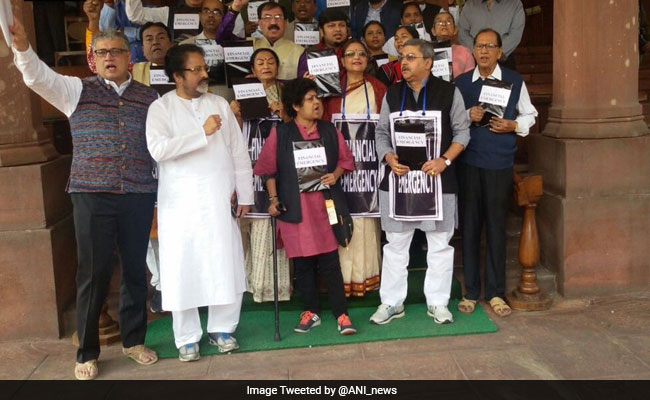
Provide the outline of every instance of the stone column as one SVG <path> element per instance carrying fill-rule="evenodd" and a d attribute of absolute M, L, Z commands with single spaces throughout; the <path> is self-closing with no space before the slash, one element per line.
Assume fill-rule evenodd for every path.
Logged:
<path fill-rule="evenodd" d="M 0 231 L 0 328 L 0 340 L 30 337 L 58 337 L 63 331 L 62 321 L 63 311 L 74 299 L 75 288 L 74 277 L 76 262 L 76 248 L 71 213 L 71 205 L 65 189 L 70 163 L 70 156 L 59 156 L 43 126 L 41 118 L 41 99 L 26 87 L 19 72 L 13 64 L 13 55 L 0 31 L 0 127 Z M 18 0 L 10 0 L 16 14 L 22 16 L 27 30 L 31 35 L 30 42 L 34 44 L 34 27 L 31 3 Z"/>
<path fill-rule="evenodd" d="M 558 0 L 554 2 L 553 81 L 553 99 L 547 126 L 542 135 L 531 136 L 530 166 L 533 171 L 543 174 L 545 192 L 538 209 L 538 224 L 540 235 L 542 264 L 558 272 L 558 290 L 568 296 L 642 286 L 650 284 L 650 258 L 647 251 L 650 235 L 650 141 L 638 99 L 638 2 L 634 0 L 595 1 L 591 0 Z"/>

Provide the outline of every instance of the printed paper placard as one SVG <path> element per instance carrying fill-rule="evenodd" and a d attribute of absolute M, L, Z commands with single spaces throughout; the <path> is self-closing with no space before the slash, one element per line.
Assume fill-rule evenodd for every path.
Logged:
<path fill-rule="evenodd" d="M 327 8 L 339 7 L 350 6 L 350 0 L 327 0 L 326 4 L 327 6 Z"/>
<path fill-rule="evenodd" d="M 299 45 L 304 46 L 309 46 L 318 44 L 320 40 L 320 31 L 315 31 L 294 30 L 294 42 Z"/>
<path fill-rule="evenodd" d="M 397 146 L 404 147 L 426 147 L 426 134 L 416 133 L 401 132 L 395 131 L 395 141 Z"/>
<path fill-rule="evenodd" d="M 479 100 L 480 103 L 487 103 L 497 105 L 502 107 L 506 107 L 510 96 L 511 90 L 487 85 L 483 85 L 480 95 Z"/>
<path fill-rule="evenodd" d="M 258 14 L 258 9 L 261 4 L 266 3 L 263 1 L 256 1 L 254 2 L 250 2 L 247 9 L 248 13 L 248 20 L 251 22 L 257 23 L 259 21 Z"/>
<path fill-rule="evenodd" d="M 386 64 L 389 63 L 389 59 L 387 57 L 385 58 L 381 58 L 375 59 L 376 64 L 379 69 L 381 66 Z"/>
<path fill-rule="evenodd" d="M 176 82 L 170 81 L 164 70 L 160 69 L 150 69 L 149 74 L 150 80 L 149 78 L 149 83 L 151 86 L 156 85 L 174 85 Z"/>
<path fill-rule="evenodd" d="M 249 83 L 247 84 L 237 84 L 233 85 L 233 89 L 235 96 L 236 100 L 241 100 L 253 98 L 266 98 L 266 94 L 262 83 Z"/>
<path fill-rule="evenodd" d="M 448 60 L 434 60 L 433 65 L 431 70 L 433 75 L 437 77 L 443 77 L 447 76 L 451 74 Z"/>
<path fill-rule="evenodd" d="M 435 48 L 434 50 L 435 54 L 444 52 L 445 54 L 445 58 L 450 61 L 452 60 L 452 48 L 450 47 L 444 47 L 442 48 Z"/>
<path fill-rule="evenodd" d="M 204 50 L 205 54 L 205 60 L 208 66 L 212 66 L 224 61 L 224 51 L 222 46 L 218 44 L 215 40 L 207 39 L 196 39 L 195 41 L 196 45 L 200 47 Z"/>
<path fill-rule="evenodd" d="M 222 50 L 224 50 L 224 57 L 226 63 L 240 62 L 250 62 L 250 59 L 255 49 L 251 46 L 252 47 L 226 47 Z"/>
<path fill-rule="evenodd" d="M 306 168 L 322 166 L 327 166 L 327 159 L 325 149 L 324 147 L 316 147 L 314 148 L 310 148 L 304 149 L 294 150 L 294 160 L 296 168 Z"/>
<path fill-rule="evenodd" d="M 181 13 L 179 14 L 175 14 L 174 17 L 173 30 L 195 30 L 199 29 L 200 25 L 199 14 L 189 14 Z"/>
<path fill-rule="evenodd" d="M 310 59 L 307 60 L 309 73 L 313 75 L 320 75 L 339 72 L 339 66 L 337 56 L 335 55 L 323 57 Z"/>

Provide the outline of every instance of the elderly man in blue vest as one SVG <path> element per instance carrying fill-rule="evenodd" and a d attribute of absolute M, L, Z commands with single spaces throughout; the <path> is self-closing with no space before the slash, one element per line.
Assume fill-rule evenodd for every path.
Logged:
<path fill-rule="evenodd" d="M 454 85 L 432 76 L 431 71 L 435 49 L 430 43 L 419 39 L 413 39 L 406 42 L 402 51 L 401 60 L 403 80 L 389 87 L 382 105 L 379 123 L 376 129 L 376 143 L 377 155 L 388 167 L 379 188 L 381 224 L 388 242 L 383 249 L 382 271 L 380 292 L 381 304 L 370 319 L 371 323 L 382 325 L 405 315 L 404 303 L 407 293 L 409 249 L 416 228 L 424 231 L 428 241 L 427 268 L 424 284 L 424 292 L 427 304 L 427 313 L 438 324 L 453 323 L 453 316 L 448 309 L 453 273 L 454 248 L 448 244 L 454 232 L 456 217 L 456 198 L 457 186 L 454 162 L 469 142 L 469 121 L 461 94 Z M 400 145 L 400 140 L 410 140 L 427 151 L 426 163 L 415 162 L 409 167 L 405 156 L 398 156 L 400 147 L 410 147 L 410 143 Z M 399 192 L 408 193 L 402 202 L 402 215 L 398 218 L 396 197 Z M 403 189 L 408 186 L 414 190 Z M 411 134 L 401 132 L 416 132 Z"/>
<path fill-rule="evenodd" d="M 60 75 L 50 69 L 39 59 L 29 43 L 21 22 L 14 18 L 14 25 L 10 27 L 13 38 L 14 63 L 23 76 L 26 85 L 62 112 L 69 118 L 73 147 L 72 163 L 67 189 L 71 196 L 78 254 L 76 316 L 79 344 L 74 372 L 77 379 L 86 380 L 95 378 L 98 372 L 97 361 L 100 351 L 98 325 L 101 308 L 104 303 L 112 275 L 114 262 L 114 245 L 118 244 L 121 266 L 121 278 L 119 322 L 124 354 L 140 364 L 149 365 L 157 361 L 157 354 L 144 346 L 147 323 L 146 301 L 147 291 L 145 259 L 158 183 L 153 178 L 153 163 L 146 144 L 145 127 L 148 106 L 159 97 L 156 91 L 132 80 L 128 67 L 130 56 L 128 39 L 121 32 L 107 31 L 95 34 L 92 44 L 98 75 L 83 79 Z"/>
<path fill-rule="evenodd" d="M 462 251 L 466 293 L 459 305 L 459 312 L 471 314 L 481 293 L 479 266 L 479 256 L 481 233 L 484 224 L 486 229 L 486 248 L 484 297 L 497 315 L 503 317 L 509 315 L 511 311 L 503 299 L 505 295 L 506 229 L 506 218 L 513 190 L 513 167 L 517 136 L 526 136 L 535 122 L 537 111 L 531 103 L 528 92 L 521 76 L 516 72 L 499 66 L 498 61 L 502 56 L 502 41 L 499 33 L 491 29 L 483 29 L 475 36 L 473 53 L 477 64 L 477 68 L 458 77 L 455 83 L 462 93 L 471 122 L 471 141 L 460 160 L 459 166 L 461 230 L 462 234 Z M 487 79 L 497 79 L 513 85 L 502 118 L 492 116 L 487 123 L 482 124 L 486 110 L 478 105 L 482 89 Z"/>

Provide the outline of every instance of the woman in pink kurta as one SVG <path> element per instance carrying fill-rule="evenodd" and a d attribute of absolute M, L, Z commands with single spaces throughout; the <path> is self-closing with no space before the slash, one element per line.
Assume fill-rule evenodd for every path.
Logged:
<path fill-rule="evenodd" d="M 438 42 L 448 40 L 453 41 L 457 34 L 457 30 L 453 16 L 449 13 L 445 11 L 441 11 L 434 19 L 434 24 L 431 32 Z M 470 50 L 461 45 L 453 44 L 452 47 L 452 65 L 454 78 L 475 68 L 475 61 Z"/>
<path fill-rule="evenodd" d="M 296 285 L 304 299 L 304 311 L 294 331 L 303 333 L 320 324 L 320 307 L 315 279 L 317 271 L 327 286 L 330 304 L 341 334 L 351 334 L 356 332 L 348 317 L 338 254 L 338 243 L 330 224 L 326 208 L 325 198 L 322 191 L 295 194 L 299 191 L 298 182 L 294 182 L 296 174 L 292 144 L 298 138 L 303 141 L 321 140 L 327 154 L 337 154 L 336 163 L 327 159 L 328 172 L 321 177 L 321 183 L 330 187 L 330 192 L 340 191 L 337 181 L 345 173 L 354 170 L 354 161 L 341 133 L 329 122 L 320 121 L 323 111 L 323 104 L 316 95 L 317 88 L 314 82 L 308 79 L 298 79 L 286 85 L 282 95 L 285 111 L 293 120 L 272 130 L 264 145 L 254 169 L 254 174 L 267 177 L 266 184 L 270 199 L 269 215 L 279 217 L 277 225 L 279 237 L 288 257 L 293 260 Z M 287 210 L 279 209 L 281 202 Z"/>

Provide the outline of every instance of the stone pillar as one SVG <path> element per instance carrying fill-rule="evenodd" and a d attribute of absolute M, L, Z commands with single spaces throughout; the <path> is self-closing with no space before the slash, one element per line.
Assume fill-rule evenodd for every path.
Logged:
<path fill-rule="evenodd" d="M 71 204 L 65 190 L 70 164 L 70 157 L 58 155 L 42 124 L 40 98 L 25 86 L 21 75 L 13 64 L 13 55 L 0 31 L 0 133 L 0 237 L 0 334 L 0 340 L 33 337 L 57 337 L 63 333 L 62 318 L 64 309 L 74 300 L 75 288 L 76 249 L 71 212 Z M 31 33 L 30 43 L 35 43 L 33 17 L 31 3 L 18 0 L 10 0 L 17 15 L 22 15 L 27 31 Z"/>
<path fill-rule="evenodd" d="M 558 290 L 568 296 L 650 285 L 650 257 L 647 252 L 650 236 L 650 141 L 638 99 L 638 2 L 634 0 L 595 1 L 591 0 L 557 0 L 554 4 L 553 81 L 553 99 L 547 126 L 542 135 L 531 136 L 530 169 L 543 174 L 545 194 L 539 204 L 538 215 L 542 263 L 558 273 Z"/>

